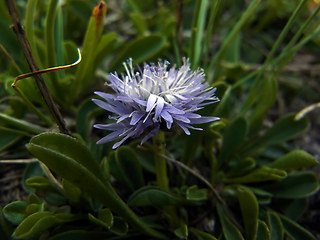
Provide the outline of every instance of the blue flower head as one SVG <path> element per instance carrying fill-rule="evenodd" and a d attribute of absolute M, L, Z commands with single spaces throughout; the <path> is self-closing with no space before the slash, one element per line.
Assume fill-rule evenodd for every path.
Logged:
<path fill-rule="evenodd" d="M 142 144 L 150 138 L 156 136 L 161 126 L 171 129 L 172 125 L 176 125 L 183 129 L 186 134 L 190 135 L 189 129 L 202 130 L 201 128 L 197 128 L 191 125 L 211 122 L 220 119 L 217 117 L 205 117 L 195 113 L 206 105 L 220 101 L 214 94 L 217 89 L 208 87 L 208 83 L 203 83 L 204 78 L 204 74 L 202 70 L 190 71 L 190 65 L 186 59 L 180 69 L 173 67 L 168 69 L 169 61 L 164 61 L 157 64 L 145 64 L 143 69 L 136 71 L 133 68 L 130 58 L 125 65 L 126 75 L 118 76 L 117 72 L 109 74 L 109 85 L 116 93 L 112 94 L 101 92 L 95 92 L 95 94 L 106 100 L 92 99 L 96 105 L 114 114 L 110 116 L 116 121 L 114 123 L 93 125 L 96 128 L 112 131 L 96 143 L 101 144 L 119 139 L 122 139 L 113 145 L 113 149 L 118 147 L 129 138 L 136 138 L 143 136 L 141 143 Z"/>

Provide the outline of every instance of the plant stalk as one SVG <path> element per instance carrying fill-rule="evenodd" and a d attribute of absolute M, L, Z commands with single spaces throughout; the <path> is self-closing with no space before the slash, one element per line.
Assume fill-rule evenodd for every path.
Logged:
<path fill-rule="evenodd" d="M 37 64 L 32 53 L 30 45 L 22 26 L 20 22 L 19 16 L 16 8 L 16 4 L 14 0 L 5 0 L 13 26 L 12 27 L 17 37 L 23 52 L 30 68 L 31 72 L 38 71 L 39 69 Z M 62 116 L 49 91 L 46 85 L 42 76 L 40 75 L 34 75 L 35 80 L 43 99 L 47 106 L 54 120 L 57 124 L 61 132 L 65 134 L 71 135 L 71 131 L 67 128 Z"/>
<path fill-rule="evenodd" d="M 154 156 L 155 167 L 156 173 L 156 178 L 157 184 L 161 189 L 165 190 L 169 190 L 169 183 L 167 175 L 166 160 L 166 159 L 157 154 L 155 155 Z M 161 154 L 165 155 L 165 138 L 164 133 L 163 131 L 159 131 L 158 135 L 153 138 L 153 143 L 155 151 Z"/>

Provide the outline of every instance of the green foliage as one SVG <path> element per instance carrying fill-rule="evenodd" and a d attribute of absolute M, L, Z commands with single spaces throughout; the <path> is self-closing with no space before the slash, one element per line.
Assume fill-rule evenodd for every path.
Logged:
<path fill-rule="evenodd" d="M 297 1 L 255 0 L 251 1 L 221 0 L 159 1 L 106 1 L 106 7 L 98 1 L 68 0 L 64 1 L 48 0 L 17 1 L 21 20 L 34 57 L 40 69 L 71 63 L 77 59 L 76 50 L 80 46 L 83 60 L 75 67 L 46 74 L 42 74 L 72 133 L 70 136 L 57 132 L 54 125 L 56 120 L 50 113 L 33 79 L 21 79 L 12 90 L 11 85 L 17 75 L 30 72 L 16 37 L 10 27 L 10 19 L 5 2 L 0 2 L 0 85 L 0 160 L 30 159 L 39 161 L 27 164 L 22 180 L 23 189 L 29 194 L 29 199 L 10 202 L 0 210 L 0 234 L 5 239 L 47 239 L 51 240 L 96 239 L 158 239 L 239 240 L 316 239 L 307 226 L 303 227 L 297 223 L 308 207 L 308 199 L 319 190 L 319 179 L 311 169 L 319 164 L 313 153 L 309 153 L 294 140 L 309 130 L 310 122 L 307 117 L 297 118 L 297 108 L 291 109 L 295 99 L 319 102 L 319 95 L 302 80 L 308 76 L 282 70 L 303 46 L 304 53 L 319 46 L 319 5 L 306 0 Z M 165 133 L 165 145 L 156 149 L 150 140 L 140 147 L 135 140 L 115 150 L 111 150 L 112 144 L 96 145 L 96 141 L 100 136 L 91 126 L 96 122 L 109 122 L 109 116 L 91 101 L 95 90 L 111 91 L 106 85 L 108 72 L 124 71 L 122 63 L 131 57 L 135 65 L 161 58 L 179 66 L 183 56 L 190 58 L 193 69 L 204 68 L 209 87 L 217 87 L 217 95 L 221 101 L 201 110 L 206 116 L 219 116 L 221 120 L 204 126 L 204 131 L 191 131 L 190 137 L 174 129 Z M 167 162 L 169 185 L 167 190 L 157 186 L 155 158 L 162 159 L 164 154 Z M 182 13 L 178 6 L 183 2 Z"/>

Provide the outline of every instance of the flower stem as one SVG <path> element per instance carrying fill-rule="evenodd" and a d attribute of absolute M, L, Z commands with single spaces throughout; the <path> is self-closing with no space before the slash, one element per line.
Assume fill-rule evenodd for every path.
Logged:
<path fill-rule="evenodd" d="M 161 189 L 165 190 L 169 190 L 169 183 L 167 175 L 166 160 L 166 159 L 157 154 L 155 155 L 154 156 L 155 167 L 156 173 L 156 178 L 157 184 Z M 153 141 L 154 149 L 157 153 L 165 155 L 165 136 L 163 131 L 159 131 L 158 135 L 153 138 Z"/>

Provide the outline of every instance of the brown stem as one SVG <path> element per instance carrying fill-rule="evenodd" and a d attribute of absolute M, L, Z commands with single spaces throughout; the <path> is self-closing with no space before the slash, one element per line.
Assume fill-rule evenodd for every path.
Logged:
<path fill-rule="evenodd" d="M 12 23 L 12 27 L 16 35 L 29 66 L 32 73 L 39 70 L 38 66 L 33 56 L 29 42 L 22 27 L 16 7 L 15 0 L 6 0 L 6 3 Z M 71 135 L 69 128 L 68 130 L 61 114 L 50 93 L 41 75 L 39 74 L 33 76 L 35 79 L 37 85 L 45 103 L 46 103 L 50 112 L 53 117 L 59 128 L 60 132 Z"/>

